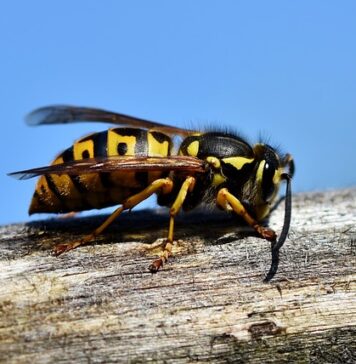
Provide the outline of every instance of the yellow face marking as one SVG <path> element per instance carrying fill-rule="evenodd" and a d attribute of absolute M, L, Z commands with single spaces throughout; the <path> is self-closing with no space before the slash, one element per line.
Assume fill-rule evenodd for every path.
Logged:
<path fill-rule="evenodd" d="M 169 153 L 169 142 L 166 140 L 161 143 L 160 143 L 149 131 L 147 135 L 148 145 L 148 155 L 152 157 L 157 156 L 167 156 Z"/>
<path fill-rule="evenodd" d="M 261 161 L 258 167 L 256 175 L 256 182 L 260 185 L 262 183 L 263 173 L 266 161 L 264 160 L 262 161 Z"/>
<path fill-rule="evenodd" d="M 283 168 L 280 168 L 276 170 L 273 177 L 273 182 L 276 186 L 277 185 L 281 182 L 281 175 L 283 172 Z"/>
<path fill-rule="evenodd" d="M 196 157 L 199 151 L 199 141 L 193 141 L 192 144 L 191 142 L 187 148 L 188 155 L 191 156 Z"/>
<path fill-rule="evenodd" d="M 115 156 L 119 155 L 118 152 L 118 145 L 122 143 L 122 144 L 126 144 L 126 151 L 124 155 L 132 156 L 136 155 L 135 154 L 136 136 L 124 136 L 120 135 L 113 131 L 114 130 L 109 129 L 108 132 L 108 140 L 107 138 L 108 143 L 107 144 L 108 156 Z"/>
<path fill-rule="evenodd" d="M 214 173 L 213 178 L 212 185 L 214 186 L 218 186 L 227 180 L 222 176 L 222 175 L 218 173 Z"/>
<path fill-rule="evenodd" d="M 239 157 L 229 157 L 227 158 L 222 158 L 223 162 L 231 165 L 235 168 L 239 170 L 241 170 L 245 164 L 249 164 L 253 162 L 254 160 L 254 158 Z"/>
<path fill-rule="evenodd" d="M 74 160 L 80 160 L 84 158 L 93 158 L 94 156 L 94 144 L 93 140 L 88 139 L 90 140 L 80 141 L 74 143 L 73 148 L 73 154 Z"/>

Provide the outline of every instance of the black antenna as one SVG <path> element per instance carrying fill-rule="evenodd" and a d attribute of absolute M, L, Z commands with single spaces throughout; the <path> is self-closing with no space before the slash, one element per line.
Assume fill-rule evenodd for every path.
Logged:
<path fill-rule="evenodd" d="M 279 260 L 279 250 L 283 245 L 288 235 L 291 219 L 292 202 L 291 193 L 291 176 L 284 172 L 281 176 L 282 179 L 286 180 L 286 188 L 285 207 L 285 211 L 284 222 L 281 234 L 280 235 L 278 241 L 272 242 L 271 249 L 272 256 L 270 269 L 266 276 L 264 280 L 265 283 L 269 282 L 274 276 L 278 270 Z"/>

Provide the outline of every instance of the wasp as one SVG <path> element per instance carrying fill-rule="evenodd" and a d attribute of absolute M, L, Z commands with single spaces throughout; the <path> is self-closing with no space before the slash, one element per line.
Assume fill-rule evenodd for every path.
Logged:
<path fill-rule="evenodd" d="M 287 237 L 291 218 L 291 179 L 294 173 L 294 163 L 290 154 L 283 155 L 268 144 L 258 143 L 252 146 L 239 135 L 223 131 L 200 132 L 162 124 L 126 115 L 93 108 L 66 106 L 49 106 L 34 110 L 27 118 L 28 125 L 38 125 L 83 122 L 105 122 L 120 126 L 92 134 L 80 139 L 57 156 L 49 166 L 15 172 L 9 174 L 21 180 L 39 176 L 28 213 L 61 213 L 81 211 L 120 205 L 95 231 L 77 241 L 58 244 L 54 248 L 54 254 L 58 255 L 93 241 L 125 210 L 130 210 L 153 194 L 157 194 L 157 204 L 169 207 L 169 220 L 168 235 L 161 254 L 150 266 L 150 272 L 157 272 L 166 262 L 172 253 L 175 217 L 180 210 L 190 210 L 202 203 L 212 204 L 228 212 L 237 214 L 262 238 L 271 241 L 272 263 L 264 281 L 269 281 L 277 272 L 279 260 L 279 251 Z M 279 188 L 282 181 L 286 182 L 284 223 L 279 239 L 271 228 L 263 225 L 277 199 Z M 180 136 L 180 144 L 175 148 L 175 138 Z"/>

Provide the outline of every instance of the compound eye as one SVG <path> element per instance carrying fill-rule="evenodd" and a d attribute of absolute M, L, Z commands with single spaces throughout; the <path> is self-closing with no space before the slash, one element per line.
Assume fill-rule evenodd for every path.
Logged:
<path fill-rule="evenodd" d="M 262 179 L 262 187 L 261 185 L 262 191 L 262 197 L 265 202 L 268 202 L 269 200 L 273 195 L 275 190 L 275 186 L 273 182 L 273 178 L 275 173 L 275 169 L 271 164 L 266 161 L 264 167 Z"/>

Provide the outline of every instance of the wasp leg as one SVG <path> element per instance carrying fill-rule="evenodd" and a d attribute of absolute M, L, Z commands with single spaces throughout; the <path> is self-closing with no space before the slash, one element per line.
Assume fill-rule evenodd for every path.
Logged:
<path fill-rule="evenodd" d="M 165 246 L 167 242 L 168 241 L 164 240 L 163 241 L 152 244 L 146 244 L 148 245 L 144 248 L 149 251 L 150 251 L 158 249 L 158 248 L 163 249 L 164 249 Z"/>
<path fill-rule="evenodd" d="M 232 208 L 234 212 L 243 218 L 250 226 L 254 228 L 261 237 L 270 241 L 274 241 L 276 238 L 276 233 L 272 229 L 265 227 L 261 226 L 255 219 L 251 217 L 241 202 L 225 188 L 222 188 L 217 195 L 217 204 L 221 206 L 223 209 L 228 210 Z"/>
<path fill-rule="evenodd" d="M 150 273 L 156 273 L 164 263 L 166 263 L 169 257 L 172 253 L 173 242 L 174 228 L 174 219 L 184 202 L 189 190 L 190 193 L 193 189 L 195 184 L 195 178 L 190 176 L 186 178 L 182 185 L 176 198 L 170 209 L 170 218 L 168 235 L 166 243 L 159 259 L 155 259 L 149 267 Z"/>
<path fill-rule="evenodd" d="M 124 210 L 131 209 L 138 204 L 149 197 L 153 194 L 160 190 L 164 193 L 168 193 L 172 191 L 173 185 L 173 181 L 169 178 L 165 178 L 163 179 L 158 179 L 154 181 L 146 188 L 142 191 L 126 199 L 119 208 L 118 208 L 96 229 L 90 234 L 78 241 L 67 243 L 59 244 L 54 247 L 53 252 L 55 255 L 59 255 L 70 250 L 77 248 L 78 246 L 86 244 L 92 241 L 116 219 Z"/>

